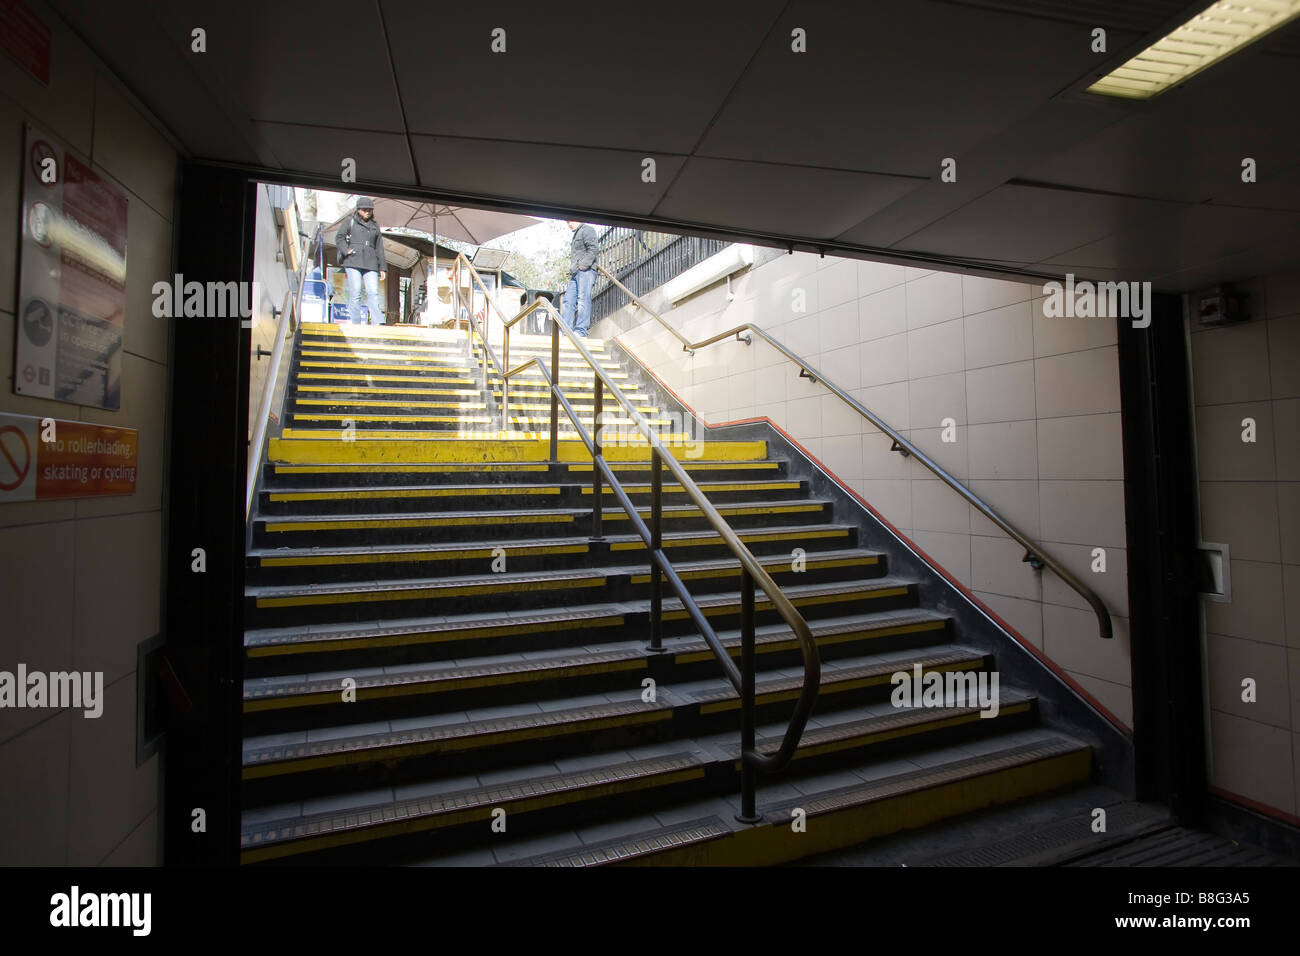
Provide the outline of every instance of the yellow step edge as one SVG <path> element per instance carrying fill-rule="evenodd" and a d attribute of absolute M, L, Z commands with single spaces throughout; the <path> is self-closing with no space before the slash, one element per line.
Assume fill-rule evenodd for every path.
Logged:
<path fill-rule="evenodd" d="M 301 474 L 349 474 L 379 472 L 434 473 L 440 474 L 451 473 L 445 464 L 383 464 L 299 465 L 273 464 L 274 473 L 278 475 Z M 544 472 L 548 470 L 548 465 L 541 464 L 483 463 L 478 470 L 492 472 L 499 471 Z M 464 474 L 473 474 L 467 470 Z"/>
<path fill-rule="evenodd" d="M 670 709 L 646 711 L 578 722 L 569 725 L 551 724 L 538 727 L 524 727 L 465 737 L 452 737 L 384 747 L 381 754 L 368 750 L 350 750 L 313 757 L 265 763 L 241 768 L 241 779 L 248 780 L 290 775 L 329 768 L 407 759 L 441 753 L 446 754 L 459 753 L 578 733 L 599 732 L 624 727 L 632 727 L 663 722 L 673 717 Z"/>
<path fill-rule="evenodd" d="M 532 426 L 549 428 L 549 416 L 512 416 L 509 421 L 513 425 Z M 605 417 L 601 423 L 606 426 L 634 426 L 633 420 L 628 418 L 613 418 Z M 646 418 L 646 425 L 662 427 L 669 426 L 677 423 L 669 419 L 657 418 Z M 594 423 L 594 417 L 585 417 L 580 414 L 578 418 L 583 424 L 589 427 Z M 572 420 L 561 411 L 561 428 L 567 422 L 571 425 Z"/>
<path fill-rule="evenodd" d="M 468 376 L 438 378 L 425 376 L 404 376 L 382 375 L 350 374 L 346 373 L 332 374 L 316 372 L 300 372 L 296 378 L 300 381 L 306 379 L 316 380 L 323 379 L 342 380 L 346 382 L 360 381 L 373 382 L 393 382 L 439 384 L 458 384 L 467 385 L 472 383 Z M 336 386 L 335 391 L 341 390 Z M 391 390 L 382 389 L 386 392 Z"/>
<path fill-rule="evenodd" d="M 879 560 L 874 556 L 869 555 L 850 559 L 817 560 L 811 557 L 806 559 L 806 567 L 810 569 L 829 569 L 878 564 Z M 681 580 L 691 580 L 732 575 L 739 573 L 740 567 L 724 568 L 678 571 L 678 575 Z M 651 577 L 649 573 L 630 576 L 630 583 L 635 584 L 649 583 Z M 785 558 L 778 562 L 771 562 L 772 567 L 788 563 Z M 761 558 L 759 563 L 764 563 Z"/>
<path fill-rule="evenodd" d="M 391 498 L 415 498 L 481 496 L 492 491 L 500 493 L 504 490 L 499 487 L 490 485 L 461 488 L 433 486 L 425 488 L 380 490 L 358 489 L 335 489 L 322 491 L 270 492 L 270 500 L 274 502 L 303 501 L 367 500 Z M 560 487 L 529 485 L 509 488 L 509 495 L 559 496 L 562 492 Z"/>
<path fill-rule="evenodd" d="M 350 554 L 320 555 L 303 555 L 299 557 L 262 557 L 259 562 L 260 567 L 283 567 L 397 563 L 411 563 L 420 561 L 490 559 L 495 558 L 494 549 L 481 548 L 477 549 L 459 549 L 452 551 L 395 553 L 391 552 L 369 552 Z M 586 554 L 590 548 L 586 545 L 570 545 L 566 546 L 518 546 L 508 549 L 516 556 L 556 555 L 567 554 Z"/>
<path fill-rule="evenodd" d="M 487 428 L 454 430 L 384 429 L 353 429 L 350 439 L 344 439 L 343 428 L 315 429 L 284 428 L 281 435 L 285 439 L 316 439 L 331 440 L 346 444 L 354 444 L 361 440 L 397 442 L 437 440 L 443 438 L 465 440 L 485 439 L 499 441 L 521 440 L 528 441 L 549 440 L 549 421 L 545 431 L 509 431 Z M 665 444 L 690 444 L 693 438 L 685 433 L 660 433 L 657 437 Z M 638 434 L 629 439 L 638 447 L 648 447 L 645 439 Z M 572 425 L 561 423 L 558 428 L 562 432 L 573 433 Z"/>
<path fill-rule="evenodd" d="M 302 327 L 304 335 L 332 335 L 340 338 L 401 337 L 424 341 L 464 342 L 470 334 L 466 329 L 444 328 L 437 326 L 404 324 L 394 325 L 362 325 L 338 322 L 303 322 Z M 551 347 L 551 334 L 530 334 L 516 330 L 511 335 L 512 342 L 531 347 Z M 583 341 L 589 349 L 604 348 L 607 340 L 599 338 L 588 338 Z M 499 331 L 494 315 L 490 337 L 495 348 L 501 343 L 497 335 Z M 568 338 L 561 335 L 561 348 L 575 349 Z M 482 341 L 478 336 L 474 336 L 475 342 Z"/>
<path fill-rule="evenodd" d="M 401 819 L 362 828 L 349 829 L 241 850 L 240 863 L 252 863 L 391 837 L 480 821 L 486 826 L 492 819 L 492 807 L 484 805 L 440 814 Z M 558 807 L 617 794 L 633 793 L 675 785 L 703 778 L 705 771 L 703 767 L 691 767 L 680 770 L 614 781 L 600 785 L 560 791 L 529 797 L 504 801 L 508 813 L 512 815 Z"/>
<path fill-rule="evenodd" d="M 292 464 L 439 463 L 462 463 L 545 462 L 550 458 L 548 437 L 532 439 L 450 438 L 398 442 L 363 440 L 343 442 L 335 431 L 329 438 L 300 438 L 274 437 L 269 440 L 268 459 L 276 464 Z M 665 449 L 678 460 L 700 457 L 711 460 L 761 460 L 767 457 L 766 441 L 706 441 L 693 445 L 669 443 Z M 602 452 L 607 461 L 621 463 L 649 460 L 649 451 L 644 445 L 617 445 L 606 447 Z M 591 456 L 584 444 L 574 438 L 557 442 L 559 462 L 591 462 Z"/>
<path fill-rule="evenodd" d="M 357 519 L 353 520 L 286 522 L 268 521 L 264 527 L 266 531 L 275 533 L 301 531 L 391 529 L 404 528 L 497 525 L 518 524 L 520 519 L 518 515 L 445 515 L 426 518 Z M 569 514 L 534 514 L 529 517 L 530 523 L 571 523 L 576 516 Z"/>
<path fill-rule="evenodd" d="M 1010 803 L 1085 782 L 1091 777 L 1091 751 L 1085 748 L 1032 761 L 1028 764 L 992 770 L 973 778 L 965 778 L 809 817 L 804 831 L 794 833 L 788 820 L 746 828 L 723 837 L 629 860 L 624 866 L 771 866 L 852 846 L 989 807 Z"/>
<path fill-rule="evenodd" d="M 883 673 L 846 680 L 835 680 L 824 682 L 819 694 L 847 692 L 892 683 L 892 673 Z M 973 658 L 968 660 L 924 668 L 928 672 L 941 673 L 956 670 L 967 670 L 982 667 L 983 658 Z M 700 708 L 700 715 L 724 712 L 739 709 L 741 702 L 738 698 L 702 704 Z M 801 688 L 774 692 L 769 695 L 761 695 L 760 699 L 767 703 L 775 703 L 797 700 L 801 693 Z"/>
<path fill-rule="evenodd" d="M 448 358 L 412 356 L 405 357 L 400 354 L 387 354 L 381 350 L 350 351 L 342 353 L 307 348 L 300 353 L 300 364 L 331 367 L 388 367 L 413 368 L 451 373 L 481 370 L 481 362 L 454 361 Z M 560 362 L 561 373 L 575 375 L 583 371 L 590 371 L 591 366 L 585 362 Z M 608 373 L 622 373 L 622 366 L 615 362 L 601 364 L 601 368 Z M 495 374 L 495 367 L 489 362 L 489 375 Z M 378 366 L 372 363 L 399 363 L 395 365 Z M 521 363 L 512 361 L 510 368 Z"/>
<path fill-rule="evenodd" d="M 860 600 L 869 600 L 904 595 L 908 592 L 906 587 L 875 590 L 852 591 L 827 595 L 802 596 L 789 599 L 797 607 L 809 607 L 832 603 Z M 740 603 L 732 604 L 700 608 L 705 616 L 712 616 L 737 613 Z M 665 620 L 681 620 L 691 617 L 685 609 L 665 611 L 663 615 Z M 771 609 L 771 601 L 764 596 L 756 598 L 755 607 L 756 611 Z"/>
<path fill-rule="evenodd" d="M 300 595 L 281 597 L 257 597 L 256 603 L 257 608 L 271 608 L 323 606 L 465 596 L 499 590 L 505 585 L 498 581 L 484 581 L 476 583 L 449 587 L 389 588 L 373 591 L 348 591 L 333 593 L 314 590 Z M 605 585 L 608 579 L 603 575 L 592 575 L 578 578 L 560 579 L 515 580 L 507 583 L 513 592 L 525 592 L 597 587 Z"/>
<path fill-rule="evenodd" d="M 445 330 L 396 326 L 370 326 L 349 324 L 345 327 L 337 323 L 303 323 L 302 328 L 303 335 L 327 336 L 341 340 L 359 340 L 388 338 L 427 343 L 443 342 L 462 343 L 466 340 L 464 333 L 453 330 Z"/>
<path fill-rule="evenodd" d="M 796 531 L 753 533 L 740 529 L 734 529 L 743 543 L 754 543 L 787 540 L 797 541 L 831 537 L 848 537 L 849 533 L 847 528 L 810 531 Z M 723 543 L 719 535 L 715 534 L 693 536 L 679 539 L 666 539 L 662 542 L 664 547 L 714 544 L 719 546 Z M 610 551 L 635 550 L 644 550 L 646 546 L 641 540 L 610 543 Z"/>
<path fill-rule="evenodd" d="M 296 379 L 355 381 L 421 383 L 438 385 L 457 384 L 463 385 L 477 383 L 480 378 L 467 375 L 454 377 L 412 376 L 377 374 L 360 374 L 353 372 L 325 373 L 320 372 L 299 372 Z M 560 384 L 563 389 L 593 391 L 593 383 L 589 380 L 562 379 Z M 548 388 L 538 379 L 520 380 L 519 387 L 524 389 L 525 395 L 528 389 L 549 394 Z M 489 377 L 489 387 L 496 393 L 500 392 L 499 382 L 494 375 Z M 397 389 L 380 389 L 385 392 L 397 392 Z M 335 385 L 334 391 L 344 390 Z M 349 388 L 348 391 L 360 391 L 355 388 Z"/>
<path fill-rule="evenodd" d="M 875 628 L 865 625 L 860 629 L 837 634 L 814 636 L 818 647 L 827 646 L 870 638 L 896 636 L 933 630 L 942 630 L 946 623 L 940 620 L 886 628 Z M 757 644 L 756 653 L 768 653 L 799 649 L 801 645 L 797 639 L 791 638 L 791 640 Z M 699 652 L 689 652 L 676 655 L 674 661 L 677 665 L 716 660 L 716 657 L 710 649 Z M 734 658 L 740 655 L 741 649 L 738 645 L 727 650 Z"/>
<path fill-rule="evenodd" d="M 825 507 L 821 504 L 774 505 L 755 507 L 737 508 L 724 505 L 715 505 L 716 510 L 723 516 L 744 516 L 799 513 L 820 511 Z M 703 514 L 697 507 L 665 513 L 665 518 L 699 517 Z M 628 513 L 620 509 L 618 512 L 605 511 L 604 520 L 628 520 Z M 638 507 L 638 513 L 643 517 L 649 517 L 651 509 Z"/>
<path fill-rule="evenodd" d="M 360 394 L 378 394 L 448 396 L 461 396 L 475 398 L 481 397 L 481 390 L 476 388 L 457 389 L 449 388 L 391 388 L 372 386 L 298 385 L 298 392 L 315 392 L 339 395 Z"/>
<path fill-rule="evenodd" d="M 799 482 L 775 481 L 771 482 L 763 482 L 741 483 L 732 485 L 716 483 L 697 483 L 698 490 L 704 493 L 715 492 L 749 492 L 783 490 L 797 490 L 801 487 Z M 661 491 L 666 494 L 679 494 L 684 492 L 683 486 L 679 484 L 664 484 Z M 591 495 L 594 489 L 584 485 L 581 489 L 582 494 Z M 629 493 L 649 493 L 651 488 L 639 489 L 629 490 Z"/>
<path fill-rule="evenodd" d="M 373 371 L 390 372 L 411 371 L 414 367 L 409 363 L 393 363 L 371 362 L 342 363 L 328 361 L 300 360 L 299 368 L 320 369 L 337 369 L 341 371 L 356 372 Z M 447 376 L 462 375 L 468 376 L 481 370 L 476 366 L 440 368 L 432 367 L 428 371 Z M 534 373 L 532 369 L 519 373 L 518 380 L 529 381 L 542 381 L 540 369 Z M 613 379 L 624 379 L 628 377 L 627 373 L 607 372 L 607 377 Z M 488 373 L 489 381 L 496 377 L 495 369 L 490 369 Z M 574 375 L 562 369 L 561 374 Z"/>
<path fill-rule="evenodd" d="M 465 351 L 453 345 L 442 346 L 421 344 L 395 345 L 366 346 L 367 350 L 372 350 L 427 355 L 463 357 Z M 334 341 L 312 342 L 304 341 L 301 346 L 304 350 L 311 349 L 340 351 L 353 348 L 350 342 L 342 341 Z"/>
<path fill-rule="evenodd" d="M 905 726 L 858 734 L 849 738 L 801 747 L 795 753 L 793 760 L 805 759 L 924 734 L 937 732 L 974 723 L 984 719 L 980 711 L 943 718 L 923 721 Z M 1025 701 L 999 707 L 998 718 L 1029 712 L 1033 702 Z M 735 762 L 734 769 L 740 770 L 739 762 Z M 336 701 L 339 696 L 336 692 L 333 696 Z"/>
<path fill-rule="evenodd" d="M 258 646 L 247 648 L 248 657 L 275 657 L 326 652 L 389 648 L 425 644 L 439 644 L 462 640 L 491 638 L 518 632 L 517 625 L 498 625 L 457 631 L 435 630 L 398 634 Z M 545 621 L 529 625 L 529 630 L 535 632 L 595 629 L 618 625 L 625 621 L 622 614 L 585 619 Z"/>
<path fill-rule="evenodd" d="M 769 470 L 778 470 L 781 462 L 765 461 L 734 461 L 720 461 L 718 462 L 682 462 L 683 466 L 688 469 L 744 470 L 754 468 Z M 650 470 L 651 466 L 649 461 L 628 463 L 620 466 L 620 470 Z M 573 472 L 591 472 L 594 466 L 589 462 L 570 464 L 568 471 Z"/>
<path fill-rule="evenodd" d="M 453 416 L 407 415 L 389 415 L 365 413 L 343 413 L 333 414 L 311 413 L 300 413 L 294 412 L 295 419 L 310 422 L 319 422 L 351 420 L 355 422 L 375 422 L 402 421 L 436 423 L 475 424 L 489 424 L 493 417 L 486 415 L 457 415 Z"/>
<path fill-rule="evenodd" d="M 649 666 L 646 657 L 586 664 L 576 663 L 568 666 L 463 677 L 445 680 L 410 682 L 377 686 L 358 686 L 355 691 L 357 701 L 374 701 L 413 696 L 424 696 L 501 686 L 510 686 L 541 681 L 562 680 L 593 675 L 647 670 Z M 340 704 L 341 698 L 338 690 L 325 693 L 310 693 L 251 699 L 243 701 L 243 713 L 251 713 Z"/>
<path fill-rule="evenodd" d="M 462 409 L 467 408 L 483 409 L 487 406 L 481 401 L 462 402 L 392 401 L 357 399 L 328 399 L 300 398 L 295 401 L 295 406 L 308 406 L 312 407 L 342 405 L 370 408 L 396 408 Z"/>
<path fill-rule="evenodd" d="M 259 560 L 260 567 L 281 567 L 343 565 L 381 563 L 411 563 L 424 561 L 489 559 L 495 557 L 493 548 L 465 548 L 461 549 L 432 551 L 372 552 L 276 557 L 262 556 Z M 831 537 L 848 537 L 848 530 L 842 529 L 838 531 L 769 533 L 754 535 L 737 532 L 743 542 L 752 543 L 780 540 L 802 541 L 811 539 Z M 551 545 L 527 544 L 510 546 L 507 550 L 513 556 L 584 554 L 589 551 L 589 545 Z M 721 544 L 721 539 L 716 536 L 697 536 L 681 539 L 664 539 L 664 548 L 687 547 L 705 544 Z M 616 542 L 611 544 L 611 551 L 644 550 L 645 544 L 639 542 Z"/>

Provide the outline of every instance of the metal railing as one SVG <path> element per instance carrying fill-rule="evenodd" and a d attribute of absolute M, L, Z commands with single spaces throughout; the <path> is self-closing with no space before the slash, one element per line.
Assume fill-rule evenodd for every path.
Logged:
<path fill-rule="evenodd" d="M 318 223 L 314 235 L 299 233 L 300 252 L 296 287 L 287 291 L 277 324 L 274 345 L 270 355 L 271 365 L 261 393 L 253 434 L 249 441 L 247 464 L 246 503 L 245 519 L 250 515 L 259 477 L 261 460 L 266 440 L 274 395 L 279 376 L 285 342 L 289 332 L 295 329 L 305 281 L 309 248 L 320 237 L 321 227 Z M 257 354 L 259 358 L 266 353 L 259 346 Z"/>
<path fill-rule="evenodd" d="M 806 621 L 655 434 L 649 424 L 547 299 L 539 299 L 509 319 L 501 312 L 473 266 L 461 254 L 453 267 L 453 288 L 457 315 L 467 315 L 471 340 L 477 336 L 482 346 L 483 385 L 486 391 L 489 360 L 501 383 L 503 428 L 509 421 L 509 382 L 534 365 L 550 391 L 549 459 L 558 463 L 558 413 L 561 406 L 593 460 L 592 540 L 602 540 L 603 495 L 605 483 L 649 551 L 651 577 L 650 650 L 663 652 L 663 584 L 666 579 L 741 699 L 741 809 L 736 819 L 756 823 L 756 772 L 774 773 L 784 768 L 794 755 L 819 692 L 821 671 L 817 644 Z M 662 546 L 662 470 L 665 466 L 741 564 L 741 662 L 738 668 L 674 568 Z M 773 753 L 759 753 L 755 743 L 755 583 L 798 639 L 804 663 L 803 686 L 779 748 Z M 651 460 L 651 507 L 648 527 L 603 454 L 601 423 L 605 390 L 610 392 L 649 444 Z M 595 434 L 590 435 L 559 385 L 560 335 L 565 334 L 593 372 L 594 407 L 592 420 Z M 550 365 L 536 357 L 509 368 L 510 329 L 537 309 L 546 309 L 552 319 Z M 483 325 L 476 319 L 472 298 L 468 310 L 462 308 L 460 269 L 467 270 L 470 291 L 477 284 L 486 300 Z M 488 320 L 493 309 L 500 315 L 503 329 L 503 361 L 499 361 L 488 337 Z"/>
<path fill-rule="evenodd" d="M 612 227 L 601 236 L 597 260 L 608 267 L 609 272 L 631 287 L 644 291 L 658 287 L 695 265 L 726 248 L 731 243 L 721 240 L 639 230 L 626 227 Z M 595 322 L 623 307 L 629 301 L 618 286 L 598 276 L 592 292 L 591 321 Z"/>
<path fill-rule="evenodd" d="M 735 336 L 735 340 L 751 345 L 755 334 L 800 367 L 800 376 L 822 384 L 893 441 L 890 450 L 915 459 L 945 483 L 1026 550 L 1023 560 L 1036 570 L 1047 567 L 1088 602 L 1097 617 L 1100 635 L 1104 640 L 1113 638 L 1112 624 L 1108 610 L 1096 593 L 1050 555 L 995 512 L 990 506 L 954 478 L 920 449 L 839 387 L 828 380 L 806 361 L 752 323 L 745 323 L 700 341 L 692 343 L 601 266 L 596 266 L 612 284 L 621 288 L 637 306 L 645 311 L 680 342 L 684 351 L 692 355 L 697 350 Z"/>

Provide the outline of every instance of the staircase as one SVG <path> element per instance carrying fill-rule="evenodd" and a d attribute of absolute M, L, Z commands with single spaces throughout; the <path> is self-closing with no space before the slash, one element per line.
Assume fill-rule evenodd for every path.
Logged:
<path fill-rule="evenodd" d="M 500 382 L 480 390 L 479 357 L 462 332 L 304 324 L 298 333 L 281 436 L 271 441 L 251 525 L 245 609 L 241 860 L 245 863 L 377 862 L 438 865 L 773 864 L 811 856 L 1094 780 L 1102 732 L 1093 733 L 1042 667 L 1006 666 L 1007 643 L 933 595 L 936 577 L 887 547 L 864 547 L 862 514 L 849 514 L 844 499 L 810 491 L 827 483 L 763 437 L 706 441 L 698 458 L 677 435 L 669 448 L 811 625 L 824 668 L 817 707 L 789 769 L 759 782 L 760 824 L 739 824 L 739 700 L 678 601 L 664 591 L 664 653 L 648 651 L 649 579 L 645 547 L 610 494 L 604 497 L 603 540 L 591 540 L 592 462 L 563 417 L 557 463 L 548 461 L 549 394 L 539 374 L 510 390 L 511 433 L 489 433 Z M 740 566 L 679 487 L 664 483 L 664 547 L 731 654 L 740 654 Z M 760 748 L 776 749 L 801 686 L 800 646 L 760 592 L 756 608 L 757 708 Z M 995 717 L 941 690 L 943 706 L 894 706 L 892 676 L 896 674 L 1002 676 Z M 587 345 L 651 423 L 666 422 L 662 400 L 616 349 L 590 339 Z M 648 448 L 643 444 L 605 450 L 630 498 L 646 516 L 650 501 Z M 590 430 L 594 379 L 582 356 L 563 342 L 560 379 Z M 550 353 L 550 338 L 513 335 L 510 364 Z"/>

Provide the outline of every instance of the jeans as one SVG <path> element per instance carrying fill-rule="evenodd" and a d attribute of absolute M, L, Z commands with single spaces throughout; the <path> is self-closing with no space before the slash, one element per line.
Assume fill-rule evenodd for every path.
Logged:
<path fill-rule="evenodd" d="M 370 322 L 374 324 L 384 324 L 384 313 L 380 307 L 378 287 L 378 272 L 370 270 L 364 271 L 353 268 L 345 268 L 349 314 L 354 324 L 364 324 L 361 311 L 363 285 L 370 316 Z"/>
<path fill-rule="evenodd" d="M 591 310 L 591 296 L 595 278 L 595 269 L 579 270 L 571 277 L 563 297 L 561 313 L 563 320 L 581 336 L 586 337 L 590 326 Z"/>

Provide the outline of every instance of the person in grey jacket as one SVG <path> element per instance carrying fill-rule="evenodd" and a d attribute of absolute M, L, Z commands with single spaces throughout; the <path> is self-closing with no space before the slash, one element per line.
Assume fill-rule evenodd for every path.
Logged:
<path fill-rule="evenodd" d="M 335 236 L 338 264 L 345 269 L 349 313 L 354 324 L 362 324 L 362 291 L 364 290 L 372 324 L 383 324 L 384 312 L 380 306 L 378 282 L 386 277 L 386 261 L 380 228 L 373 218 L 374 203 L 370 197 L 363 197 L 358 200 L 354 213 L 341 224 Z"/>
<path fill-rule="evenodd" d="M 573 233 L 571 246 L 570 277 L 562 302 L 562 319 L 582 337 L 586 338 L 590 326 L 591 296 L 596 274 L 595 265 L 598 252 L 598 239 L 592 226 L 569 220 L 567 224 Z"/>

